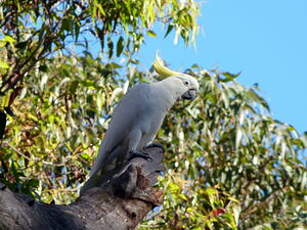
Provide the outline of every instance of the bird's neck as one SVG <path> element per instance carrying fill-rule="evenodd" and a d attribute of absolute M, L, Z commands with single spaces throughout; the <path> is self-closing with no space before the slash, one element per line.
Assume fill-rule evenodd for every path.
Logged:
<path fill-rule="evenodd" d="M 153 84 L 153 86 L 156 90 L 157 89 L 158 96 L 164 101 L 165 109 L 168 110 L 173 106 L 180 96 L 173 84 L 170 82 L 165 81 L 167 82 L 160 81 Z"/>

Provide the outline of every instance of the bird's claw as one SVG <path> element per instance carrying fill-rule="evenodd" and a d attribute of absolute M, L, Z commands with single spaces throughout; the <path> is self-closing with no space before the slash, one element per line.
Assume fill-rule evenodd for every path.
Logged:
<path fill-rule="evenodd" d="M 146 152 L 140 152 L 130 151 L 130 155 L 131 154 L 128 160 L 130 161 L 131 160 L 134 158 L 139 157 L 144 158 L 146 160 L 153 160 L 151 156 Z"/>
<path fill-rule="evenodd" d="M 159 143 L 155 142 L 151 143 L 145 147 L 148 148 L 156 148 L 154 147 L 160 148 L 164 153 L 165 151 L 163 145 Z"/>

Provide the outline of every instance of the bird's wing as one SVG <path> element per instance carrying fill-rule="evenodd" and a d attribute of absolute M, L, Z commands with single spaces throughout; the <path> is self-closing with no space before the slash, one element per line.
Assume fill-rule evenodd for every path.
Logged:
<path fill-rule="evenodd" d="M 129 134 L 137 125 L 138 119 L 146 110 L 146 106 L 150 92 L 150 85 L 146 84 L 139 84 L 134 87 L 128 91 L 128 92 L 122 99 L 115 109 L 113 113 L 111 122 L 105 136 L 100 148 L 99 154 L 92 168 L 90 175 L 96 174 L 99 171 L 108 163 L 108 159 L 112 158 L 112 150 L 116 149 L 118 145 L 122 145 L 127 144 L 128 140 Z"/>

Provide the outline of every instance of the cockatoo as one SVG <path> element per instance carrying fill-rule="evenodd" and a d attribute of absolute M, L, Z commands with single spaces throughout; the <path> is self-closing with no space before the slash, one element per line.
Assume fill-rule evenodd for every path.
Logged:
<path fill-rule="evenodd" d="M 95 186 L 102 181 L 101 176 L 106 178 L 121 169 L 128 159 L 136 155 L 146 157 L 145 148 L 151 145 L 166 115 L 177 100 L 193 100 L 196 96 L 199 89 L 199 83 L 195 78 L 189 75 L 172 71 L 164 67 L 159 57 L 153 67 L 161 75 L 167 75 L 168 77 L 160 81 L 149 84 L 142 83 L 137 85 L 129 90 L 119 103 L 115 109 L 108 129 L 99 149 L 99 154 L 90 173 L 90 178 L 82 188 L 81 193 Z"/>

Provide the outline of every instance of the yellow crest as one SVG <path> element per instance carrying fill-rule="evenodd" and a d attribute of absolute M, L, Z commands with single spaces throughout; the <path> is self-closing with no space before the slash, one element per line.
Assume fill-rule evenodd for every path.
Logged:
<path fill-rule="evenodd" d="M 161 59 L 157 53 L 156 58 L 153 64 L 154 70 L 163 78 L 169 77 L 172 76 L 189 76 L 189 75 L 182 73 L 174 71 L 170 69 L 165 66 L 162 59 Z"/>

